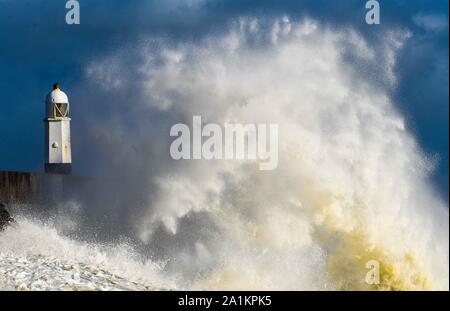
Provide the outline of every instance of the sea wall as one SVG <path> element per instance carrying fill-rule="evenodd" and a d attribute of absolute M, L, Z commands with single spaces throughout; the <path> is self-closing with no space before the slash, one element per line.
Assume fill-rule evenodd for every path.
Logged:
<path fill-rule="evenodd" d="M 41 174 L 18 172 L 0 171 L 0 202 L 7 203 L 29 202 L 37 199 L 39 195 L 40 191 L 41 179 Z"/>
<path fill-rule="evenodd" d="M 35 204 L 33 203 L 51 202 L 59 201 L 70 198 L 89 186 L 90 178 L 68 175 L 49 174 L 39 173 L 0 171 L 0 202 L 7 204 L 26 203 Z"/>

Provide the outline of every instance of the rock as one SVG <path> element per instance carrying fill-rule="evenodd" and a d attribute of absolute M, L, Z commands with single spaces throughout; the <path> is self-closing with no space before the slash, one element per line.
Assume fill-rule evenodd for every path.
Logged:
<path fill-rule="evenodd" d="M 5 204 L 1 203 L 0 204 L 0 230 L 3 230 L 9 223 L 13 221 L 13 220 L 7 210 Z"/>

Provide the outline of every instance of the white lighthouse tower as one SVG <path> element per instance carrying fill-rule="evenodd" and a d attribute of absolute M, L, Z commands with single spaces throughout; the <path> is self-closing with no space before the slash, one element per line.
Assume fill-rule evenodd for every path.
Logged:
<path fill-rule="evenodd" d="M 45 173 L 67 174 L 71 174 L 71 166 L 72 160 L 71 155 L 70 120 L 69 115 L 70 107 L 67 95 L 60 89 L 60 84 L 54 83 L 52 91 L 46 96 L 46 116 L 44 120 L 45 126 Z"/>

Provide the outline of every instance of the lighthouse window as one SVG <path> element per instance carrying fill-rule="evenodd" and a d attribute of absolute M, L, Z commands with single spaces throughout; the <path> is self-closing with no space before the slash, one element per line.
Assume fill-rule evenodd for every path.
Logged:
<path fill-rule="evenodd" d="M 55 117 L 67 117 L 69 113 L 69 104 L 65 103 L 57 103 L 54 105 L 55 109 Z"/>

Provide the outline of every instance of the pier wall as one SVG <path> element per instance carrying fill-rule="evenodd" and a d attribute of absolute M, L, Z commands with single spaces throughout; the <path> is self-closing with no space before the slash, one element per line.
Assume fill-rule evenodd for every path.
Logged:
<path fill-rule="evenodd" d="M 52 202 L 64 200 L 76 195 L 81 192 L 84 192 L 84 189 L 89 188 L 90 178 L 68 175 L 49 174 L 39 173 L 20 172 L 4 171 L 0 171 L 0 202 L 7 204 L 14 204 L 27 203 L 31 204 Z"/>

